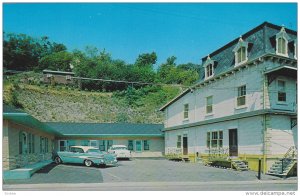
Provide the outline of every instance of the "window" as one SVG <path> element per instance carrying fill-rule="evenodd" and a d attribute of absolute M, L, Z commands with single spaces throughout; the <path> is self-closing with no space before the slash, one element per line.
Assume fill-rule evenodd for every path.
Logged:
<path fill-rule="evenodd" d="M 89 144 L 89 140 L 81 140 L 81 146 L 88 146 Z"/>
<path fill-rule="evenodd" d="M 98 146 L 97 141 L 98 140 L 90 140 L 89 142 L 91 143 L 88 145 L 95 147 L 97 147 Z"/>
<path fill-rule="evenodd" d="M 246 104 L 246 85 L 245 85 L 238 87 L 238 93 L 237 102 L 237 106 L 242 106 Z"/>
<path fill-rule="evenodd" d="M 67 141 L 65 140 L 60 140 L 59 143 L 59 151 L 66 151 L 67 149 Z"/>
<path fill-rule="evenodd" d="M 19 134 L 19 154 L 22 154 L 23 153 L 23 149 L 22 136 L 22 131 L 20 131 Z"/>
<path fill-rule="evenodd" d="M 205 78 L 207 78 L 212 77 L 214 73 L 212 72 L 214 72 L 213 68 L 213 64 L 208 64 L 205 69 Z"/>
<path fill-rule="evenodd" d="M 206 141 L 207 148 L 210 148 L 210 140 L 211 140 L 210 136 L 210 132 L 207 132 L 207 143 Z"/>
<path fill-rule="evenodd" d="M 240 37 L 240 38 L 237 45 L 236 46 L 233 51 L 235 54 L 235 66 L 236 66 L 240 65 L 248 60 L 248 42 L 243 41 L 242 37 Z"/>
<path fill-rule="evenodd" d="M 287 34 L 284 27 L 283 26 L 278 34 L 276 34 L 276 54 L 284 56 L 286 56 L 287 58 L 288 54 L 288 40 L 290 40 L 290 38 Z"/>
<path fill-rule="evenodd" d="M 214 131 L 212 132 L 207 132 L 207 147 L 210 148 L 222 148 L 223 146 L 223 131 Z"/>
<path fill-rule="evenodd" d="M 105 151 L 105 140 L 100 140 L 99 143 L 99 147 L 100 151 Z"/>
<path fill-rule="evenodd" d="M 239 64 L 245 61 L 246 61 L 246 47 L 242 47 L 240 48 L 239 48 L 236 55 L 237 57 L 237 64 Z"/>
<path fill-rule="evenodd" d="M 149 140 L 144 140 L 144 150 L 149 150 L 150 149 L 149 146 Z"/>
<path fill-rule="evenodd" d="M 280 38 L 278 38 L 277 41 L 277 48 L 278 46 L 277 50 L 277 53 L 285 55 L 287 54 L 287 45 L 286 40 L 282 37 Z"/>
<path fill-rule="evenodd" d="M 294 58 L 297 59 L 297 40 L 295 40 L 294 43 Z"/>
<path fill-rule="evenodd" d="M 188 119 L 189 115 L 189 104 L 184 104 L 184 119 Z"/>
<path fill-rule="evenodd" d="M 205 69 L 205 79 L 207 79 L 213 76 L 214 74 L 214 66 L 216 62 L 210 58 L 210 56 L 208 55 L 206 60 L 203 66 Z"/>
<path fill-rule="evenodd" d="M 76 141 L 74 140 L 68 140 L 67 143 L 68 141 L 68 145 L 69 147 L 74 146 L 76 145 Z"/>
<path fill-rule="evenodd" d="M 278 81 L 278 101 L 281 102 L 286 102 L 286 85 L 285 81 L 279 80 Z"/>
<path fill-rule="evenodd" d="M 177 138 L 177 148 L 181 148 L 181 135 L 178 135 Z"/>
<path fill-rule="evenodd" d="M 44 141 L 45 138 L 41 136 L 40 137 L 40 153 L 45 153 L 45 139 Z"/>
<path fill-rule="evenodd" d="M 35 152 L 34 145 L 34 135 L 30 133 L 28 133 L 28 153 L 34 153 Z"/>
<path fill-rule="evenodd" d="M 206 97 L 206 113 L 209 114 L 213 112 L 213 105 L 212 107 L 213 101 L 213 96 L 208 96 L 210 97 Z"/>
<path fill-rule="evenodd" d="M 48 78 L 51 78 L 52 76 L 52 74 L 46 74 L 47 79 Z"/>
<path fill-rule="evenodd" d="M 44 138 L 45 140 L 45 145 L 44 150 L 45 148 L 45 153 L 48 153 L 49 151 L 48 145 L 49 147 L 48 142 L 48 138 Z"/>
<path fill-rule="evenodd" d="M 71 80 L 72 77 L 70 75 L 66 75 L 66 80 Z"/>
<path fill-rule="evenodd" d="M 79 153 L 84 153 L 83 149 L 74 147 L 71 147 L 70 150 L 70 152 Z"/>
<path fill-rule="evenodd" d="M 133 140 L 128 140 L 128 150 L 133 150 Z"/>
<path fill-rule="evenodd" d="M 107 140 L 107 149 L 109 149 L 113 144 L 113 140 Z"/>

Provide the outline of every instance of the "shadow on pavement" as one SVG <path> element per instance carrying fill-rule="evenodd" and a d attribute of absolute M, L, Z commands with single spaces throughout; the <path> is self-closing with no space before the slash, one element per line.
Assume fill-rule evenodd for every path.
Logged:
<path fill-rule="evenodd" d="M 36 173 L 48 173 L 54 168 L 58 165 L 54 163 L 52 163 L 48 165 L 35 172 Z"/>

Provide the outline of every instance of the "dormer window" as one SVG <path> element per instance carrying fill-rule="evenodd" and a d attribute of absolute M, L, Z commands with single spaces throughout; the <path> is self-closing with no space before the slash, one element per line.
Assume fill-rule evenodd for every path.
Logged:
<path fill-rule="evenodd" d="M 208 55 L 207 59 L 204 64 L 203 66 L 205 69 L 205 79 L 208 79 L 214 76 L 214 69 L 215 61 L 211 59 L 209 55 Z"/>
<path fill-rule="evenodd" d="M 248 58 L 248 42 L 243 41 L 242 37 L 240 37 L 238 44 L 236 46 L 233 51 L 235 54 L 235 66 L 238 66 L 246 62 L 247 62 Z"/>
<path fill-rule="evenodd" d="M 288 40 L 290 39 L 286 32 L 284 27 L 283 26 L 278 34 L 276 34 L 276 54 L 279 55 L 283 56 L 288 57 Z"/>

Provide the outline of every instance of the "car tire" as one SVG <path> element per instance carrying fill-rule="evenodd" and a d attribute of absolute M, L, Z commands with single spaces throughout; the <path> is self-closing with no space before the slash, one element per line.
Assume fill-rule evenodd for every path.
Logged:
<path fill-rule="evenodd" d="M 84 161 L 85 166 L 89 167 L 92 166 L 93 162 L 92 161 L 87 159 L 87 160 Z"/>
<path fill-rule="evenodd" d="M 56 159 L 54 160 L 56 164 L 61 164 L 62 162 L 61 158 L 58 156 L 54 158 Z"/>

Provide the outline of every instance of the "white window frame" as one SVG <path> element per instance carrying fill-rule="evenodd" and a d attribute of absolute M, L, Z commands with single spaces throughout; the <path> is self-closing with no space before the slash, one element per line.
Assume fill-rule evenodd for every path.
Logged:
<path fill-rule="evenodd" d="M 189 104 L 187 103 L 186 102 L 183 106 L 183 118 L 184 120 L 188 120 L 189 118 Z M 187 109 L 186 107 L 187 105 Z"/>
<path fill-rule="evenodd" d="M 287 34 L 284 27 L 283 26 L 278 34 L 276 34 L 276 54 L 281 56 L 288 57 L 288 42 L 290 38 Z M 279 53 L 278 48 L 279 50 L 279 38 L 281 38 L 285 40 L 285 53 Z"/>
<path fill-rule="evenodd" d="M 288 57 L 288 41 L 285 37 L 281 36 L 281 37 L 276 38 L 276 54 L 281 56 Z M 279 50 L 279 39 L 283 39 L 285 42 L 285 53 L 280 53 Z"/>
<path fill-rule="evenodd" d="M 277 88 L 276 99 L 278 104 L 287 104 L 287 90 L 286 92 L 287 88 L 287 81 L 283 79 L 278 79 L 277 82 Z M 285 101 L 281 101 L 278 99 L 279 93 L 285 93 Z M 284 82 L 284 90 L 282 91 L 280 91 L 279 82 L 281 82 L 279 81 Z"/>
<path fill-rule="evenodd" d="M 235 67 L 243 64 L 247 62 L 248 60 L 248 42 L 246 42 L 240 37 L 238 44 L 236 46 L 233 51 L 235 55 Z M 241 48 L 245 48 L 245 59 L 240 61 L 239 63 L 238 59 L 239 55 L 239 51 L 243 49 Z"/>
<path fill-rule="evenodd" d="M 237 109 L 242 108 L 248 107 L 247 106 L 247 87 L 245 83 L 244 85 L 238 86 L 237 89 L 237 94 L 236 103 L 236 107 Z M 245 104 L 241 105 L 239 105 L 239 99 L 242 98 L 243 96 L 245 100 Z M 242 94 L 240 91 L 242 87 L 245 87 L 245 95 L 239 95 Z"/>
<path fill-rule="evenodd" d="M 224 131 L 222 130 L 216 130 L 212 131 L 208 131 L 206 135 L 206 148 L 213 149 L 218 149 L 223 148 L 224 144 L 223 139 L 224 141 Z M 212 147 L 214 146 L 212 145 L 213 141 L 216 141 L 216 146 Z M 217 137 L 213 139 L 213 135 L 215 135 L 215 132 Z M 222 132 L 222 136 L 221 138 L 221 134 Z M 209 139 L 208 137 L 209 135 Z M 222 146 L 221 144 L 222 142 Z"/>
<path fill-rule="evenodd" d="M 50 74 L 46 74 L 47 79 L 48 78 L 50 78 L 54 75 Z"/>
<path fill-rule="evenodd" d="M 297 59 L 297 51 L 298 53 L 297 48 L 297 40 L 295 40 L 294 43 L 294 58 Z"/>
<path fill-rule="evenodd" d="M 209 55 L 208 55 L 207 59 L 204 64 L 203 66 L 205 69 L 205 80 L 206 80 L 213 77 L 214 75 L 214 69 L 215 61 L 211 59 Z M 207 74 L 208 70 L 208 69 L 211 65 L 211 69 L 210 69 L 212 73 L 213 74 L 209 75 Z"/>
<path fill-rule="evenodd" d="M 211 95 L 212 96 L 207 96 L 206 99 L 206 104 L 205 111 L 206 115 L 212 115 L 213 113 L 213 96 Z M 208 98 L 211 98 L 211 103 L 212 101 L 211 105 L 208 105 Z M 211 106 L 211 110 L 209 113 L 208 110 L 208 106 Z"/>

